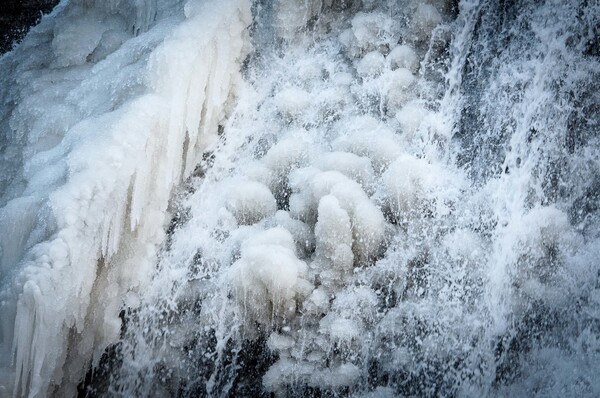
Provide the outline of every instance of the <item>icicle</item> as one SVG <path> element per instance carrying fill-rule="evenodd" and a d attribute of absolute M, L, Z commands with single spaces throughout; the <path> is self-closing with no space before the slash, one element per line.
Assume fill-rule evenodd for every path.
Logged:
<path fill-rule="evenodd" d="M 62 384 L 61 391 L 72 391 L 86 370 L 72 366 L 66 361 L 88 364 L 94 351 L 99 352 L 117 336 L 103 321 L 116 318 L 124 295 L 145 279 L 155 250 L 151 249 L 161 242 L 167 206 L 173 187 L 189 174 L 203 142 L 217 133 L 217 124 L 223 116 L 233 83 L 248 49 L 246 28 L 250 22 L 249 2 L 241 0 L 222 3 L 215 1 L 204 3 L 174 28 L 154 19 L 157 14 L 156 2 L 132 2 L 135 13 L 134 29 L 138 35 L 98 62 L 89 80 L 100 82 L 99 75 L 107 82 L 122 71 L 119 62 L 129 56 L 129 65 L 143 82 L 143 91 L 124 85 L 109 93 L 111 102 L 120 97 L 121 101 L 115 108 L 98 114 L 93 96 L 106 93 L 86 85 L 86 77 L 73 70 L 73 78 L 82 80 L 80 88 L 73 90 L 91 90 L 80 105 L 82 121 L 66 131 L 61 146 L 67 148 L 69 173 L 64 183 L 57 179 L 38 193 L 43 201 L 49 201 L 57 229 L 48 231 L 51 242 L 34 246 L 28 259 L 15 273 L 21 284 L 8 282 L 3 287 L 3 303 L 0 309 L 4 328 L 11 323 L 14 327 L 14 341 L 5 340 L 11 335 L 2 332 L 2 352 L 12 351 L 15 355 L 0 359 L 1 382 L 16 395 L 46 396 L 54 384 Z M 110 13 L 104 27 L 100 15 L 111 8 L 111 4 L 100 5 L 72 2 L 57 18 L 54 53 L 59 65 L 81 64 L 83 68 L 92 68 L 86 62 L 86 54 L 72 52 L 78 49 L 91 54 L 100 43 L 89 41 L 89 49 L 74 46 L 60 35 L 81 12 L 94 16 L 99 40 L 104 40 L 103 29 L 118 29 Z M 150 47 L 137 52 L 130 47 L 145 41 Z M 70 360 L 66 353 L 77 346 L 83 350 Z M 102 287 L 111 291 L 110 295 L 95 294 L 95 290 Z M 184 140 L 194 138 L 191 146 L 184 154 Z M 58 71 L 61 78 L 69 79 L 69 70 Z M 106 314 L 90 316 L 91 309 Z M 183 159 L 188 159 L 186 170 L 182 173 Z M 204 95 L 205 87 L 209 87 L 209 98 Z"/>

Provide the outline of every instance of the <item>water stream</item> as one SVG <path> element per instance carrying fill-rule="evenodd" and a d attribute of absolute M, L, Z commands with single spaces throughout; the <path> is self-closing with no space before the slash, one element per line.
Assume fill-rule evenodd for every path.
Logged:
<path fill-rule="evenodd" d="M 125 330 L 117 347 L 118 365 L 111 370 L 108 391 L 124 395 L 259 396 L 272 392 L 282 396 L 593 396 L 600 393 L 596 375 L 600 361 L 599 350 L 598 141 L 600 64 L 595 51 L 600 10 L 591 2 L 463 2 L 459 5 L 394 2 L 373 5 L 324 8 L 309 19 L 309 26 L 284 41 L 272 9 L 262 4 L 255 5 L 254 52 L 245 66 L 245 82 L 231 115 L 224 123 L 222 138 L 173 203 L 175 215 L 151 288 L 139 308 L 125 313 Z"/>
<path fill-rule="evenodd" d="M 593 0 L 429 0 L 151 1 L 111 0 L 103 4 L 76 0 L 62 3 L 14 50 L 0 59 L 4 68 L 0 147 L 5 175 L 0 178 L 0 225 L 6 233 L 0 236 L 0 396 L 288 397 L 503 396 L 600 397 L 600 87 L 600 2 Z"/>

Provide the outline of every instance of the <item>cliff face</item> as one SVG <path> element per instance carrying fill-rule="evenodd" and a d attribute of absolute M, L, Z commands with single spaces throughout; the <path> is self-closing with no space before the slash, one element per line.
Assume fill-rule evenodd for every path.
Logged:
<path fill-rule="evenodd" d="M 26 33 L 30 27 L 38 23 L 42 15 L 49 12 L 58 4 L 59 0 L 3 0 L 2 9 L 0 13 L 0 53 L 3 53 L 11 49 L 13 44 L 21 39 Z"/>

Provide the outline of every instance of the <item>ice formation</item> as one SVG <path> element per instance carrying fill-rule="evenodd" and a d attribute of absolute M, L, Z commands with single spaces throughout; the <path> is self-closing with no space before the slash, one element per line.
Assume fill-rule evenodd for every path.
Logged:
<path fill-rule="evenodd" d="M 590 27 L 600 24 L 600 9 L 582 0 L 576 8 L 553 2 L 519 1 L 519 11 L 493 1 L 402 0 L 397 2 L 317 0 L 299 1 L 200 0 L 106 1 L 73 0 L 62 3 L 12 52 L 2 56 L 1 114 L 0 203 L 0 396 L 73 396 L 77 394 L 117 396 L 350 396 L 354 397 L 535 395 L 598 396 L 600 388 L 597 380 L 600 318 L 597 107 L 599 66 Z"/>
<path fill-rule="evenodd" d="M 240 78 L 240 65 L 249 49 L 245 31 L 250 22 L 249 4 L 243 1 L 199 3 L 190 2 L 180 9 L 177 2 L 161 2 L 160 10 L 155 2 L 99 2 L 73 1 L 63 4 L 30 33 L 18 50 L 3 57 L 3 83 L 5 103 L 16 102 L 14 110 L 3 108 L 3 126 L 10 128 L 14 138 L 4 137 L 3 170 L 10 171 L 2 181 L 2 268 L 0 370 L 0 394 L 44 396 L 59 385 L 59 394 L 72 395 L 91 360 L 97 364 L 105 347 L 119 336 L 121 322 L 117 316 L 128 292 L 135 294 L 150 278 L 157 245 L 162 241 L 167 206 L 173 188 L 190 174 L 206 146 L 216 137 L 217 129 Z"/>

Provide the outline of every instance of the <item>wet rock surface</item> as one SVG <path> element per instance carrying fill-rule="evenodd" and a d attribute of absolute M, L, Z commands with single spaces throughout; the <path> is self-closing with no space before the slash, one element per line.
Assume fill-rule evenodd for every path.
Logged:
<path fill-rule="evenodd" d="M 59 0 L 4 0 L 0 9 L 0 54 L 9 51 L 15 43 L 19 42 L 25 35 L 30 27 L 38 23 L 42 15 L 51 12 L 54 7 L 58 4 Z"/>

